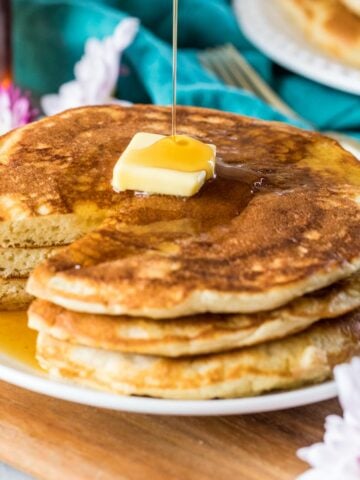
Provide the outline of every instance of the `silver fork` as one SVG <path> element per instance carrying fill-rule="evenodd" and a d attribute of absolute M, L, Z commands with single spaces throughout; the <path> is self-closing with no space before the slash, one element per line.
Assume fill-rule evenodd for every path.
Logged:
<path fill-rule="evenodd" d="M 229 44 L 219 47 L 205 50 L 199 54 L 199 58 L 204 67 L 223 80 L 226 84 L 239 87 L 251 92 L 264 101 L 289 118 L 300 121 L 306 126 L 310 128 L 315 128 L 312 124 L 299 115 L 277 95 L 277 94 L 260 76 L 240 53 L 235 49 L 233 45 Z M 349 136 L 339 132 L 327 131 L 322 133 L 339 141 L 349 150 L 357 156 L 360 156 L 360 142 Z"/>

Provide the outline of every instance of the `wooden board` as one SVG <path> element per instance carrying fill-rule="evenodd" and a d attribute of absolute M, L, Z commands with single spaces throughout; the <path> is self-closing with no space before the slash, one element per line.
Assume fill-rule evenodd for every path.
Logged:
<path fill-rule="evenodd" d="M 220 417 L 164 417 L 122 413 L 81 406 L 32 393 L 0 382 L 0 459 L 42 480 L 241 480 L 292 480 L 307 467 L 295 457 L 296 449 L 320 440 L 323 434 L 323 423 L 326 415 L 341 412 L 335 400 L 286 411 L 246 416 Z"/>

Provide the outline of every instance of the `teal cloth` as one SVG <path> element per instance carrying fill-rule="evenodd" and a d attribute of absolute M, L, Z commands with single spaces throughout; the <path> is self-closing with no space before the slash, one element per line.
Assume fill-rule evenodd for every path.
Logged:
<path fill-rule="evenodd" d="M 130 74 L 119 77 L 118 97 L 134 102 L 169 104 L 171 100 L 171 62 L 172 0 L 14 0 L 14 42 L 16 79 L 19 84 L 39 95 L 56 91 L 61 84 L 72 79 L 74 63 L 81 57 L 86 39 L 92 36 L 100 38 L 110 34 L 120 20 L 129 15 L 140 18 L 142 26 L 134 43 L 126 52 L 124 62 L 129 68 Z M 321 130 L 339 130 L 349 133 L 360 134 L 360 97 L 329 88 L 294 74 L 275 65 L 247 41 L 239 27 L 229 0 L 179 0 L 179 47 L 178 104 L 210 107 L 270 120 L 287 120 L 279 113 L 252 95 L 240 89 L 227 86 L 200 66 L 196 53 L 199 49 L 231 42 L 242 52 L 261 75 L 293 109 Z"/>

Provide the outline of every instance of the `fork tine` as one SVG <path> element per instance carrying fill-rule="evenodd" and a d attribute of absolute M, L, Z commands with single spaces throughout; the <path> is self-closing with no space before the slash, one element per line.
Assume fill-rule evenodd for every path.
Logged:
<path fill-rule="evenodd" d="M 301 121 L 310 128 L 315 128 L 309 121 L 304 119 L 294 111 L 273 91 L 240 53 L 235 49 L 233 45 L 229 44 L 227 45 L 207 50 L 199 54 L 199 58 L 204 67 L 222 79 L 229 85 L 238 86 L 249 90 L 287 116 Z M 325 134 L 345 144 L 349 150 L 357 156 L 359 149 L 360 142 L 349 136 L 338 132 L 326 131 Z"/>
<path fill-rule="evenodd" d="M 204 53 L 203 51 L 199 56 L 200 60 L 206 68 L 214 73 L 223 80 L 226 84 L 238 87 L 241 87 L 249 91 L 253 91 L 252 90 L 251 86 L 242 73 L 234 72 L 231 65 L 228 65 L 228 63 L 222 59 L 222 48 L 207 49 Z"/>
<path fill-rule="evenodd" d="M 237 66 L 252 85 L 252 91 L 268 103 L 287 116 L 299 120 L 304 120 L 279 97 L 260 76 L 240 53 L 235 49 L 233 45 L 229 44 L 223 48 L 223 58 L 227 58 L 227 61 Z"/>
<path fill-rule="evenodd" d="M 225 81 L 228 85 L 236 86 L 240 86 L 247 89 L 250 89 L 250 86 L 246 80 L 242 75 L 240 76 L 234 75 L 234 73 L 227 63 L 222 60 L 221 53 L 218 49 L 212 49 L 207 51 L 200 55 L 200 58 L 204 66 L 214 73 L 219 77 Z"/>
<path fill-rule="evenodd" d="M 271 89 L 238 51 L 230 44 L 224 46 L 206 50 L 199 55 L 200 60 L 206 68 L 214 73 L 228 84 L 234 86 L 239 86 L 253 93 L 258 97 L 288 117 L 308 123 L 303 119 L 293 110 Z"/>
<path fill-rule="evenodd" d="M 223 80 L 227 84 L 233 86 L 238 86 L 234 79 L 229 77 L 227 74 L 219 64 L 213 57 L 212 51 L 206 51 L 199 55 L 201 62 L 206 69 L 213 73 L 219 78 Z"/>

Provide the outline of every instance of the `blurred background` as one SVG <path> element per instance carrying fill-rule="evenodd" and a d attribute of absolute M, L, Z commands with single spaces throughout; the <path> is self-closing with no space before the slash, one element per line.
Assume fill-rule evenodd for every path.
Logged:
<path fill-rule="evenodd" d="M 282 120 L 307 128 L 313 128 L 324 131 L 335 131 L 356 137 L 360 134 L 360 19 L 357 0 L 327 0 L 298 2 L 289 0 L 179 0 L 179 70 L 178 103 L 222 109 L 269 120 Z M 167 104 L 171 102 L 171 64 L 172 0 L 0 0 L 0 59 L 2 85 L 8 85 L 10 74 L 15 85 L 31 93 L 37 104 L 44 95 L 57 94 L 62 85 L 77 79 L 77 85 L 66 86 L 61 99 L 52 97 L 40 103 L 44 113 L 54 113 L 63 107 L 76 106 L 80 103 L 107 103 L 109 97 L 133 102 Z M 83 57 L 86 41 L 111 37 L 121 21 L 130 17 L 138 19 L 140 23 L 131 34 L 125 32 L 124 44 L 129 43 L 126 48 L 119 47 L 116 85 L 110 95 L 102 87 L 110 61 L 107 55 L 109 48 L 93 45 L 83 67 L 74 72 L 75 64 Z M 232 44 L 236 51 L 230 49 L 207 52 L 207 50 Z M 297 4 L 305 5 L 303 11 L 294 9 Z M 85 95 L 79 94 L 79 89 L 88 90 Z M 240 60 L 235 56 L 236 52 L 241 54 Z M 248 65 L 254 69 L 249 75 Z M 307 18 L 308 9 L 314 9 Z"/>

